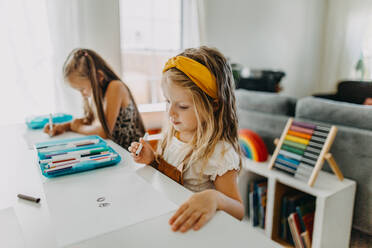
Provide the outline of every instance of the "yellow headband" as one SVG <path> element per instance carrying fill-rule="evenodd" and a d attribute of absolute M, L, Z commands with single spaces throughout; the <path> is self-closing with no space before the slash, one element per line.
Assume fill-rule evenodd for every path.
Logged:
<path fill-rule="evenodd" d="M 217 88 L 215 76 L 211 73 L 207 67 L 192 59 L 182 56 L 175 56 L 177 57 L 170 58 L 163 69 L 163 73 L 170 69 L 175 67 L 184 73 L 201 89 L 208 95 L 214 99 L 218 98 L 217 97 Z"/>

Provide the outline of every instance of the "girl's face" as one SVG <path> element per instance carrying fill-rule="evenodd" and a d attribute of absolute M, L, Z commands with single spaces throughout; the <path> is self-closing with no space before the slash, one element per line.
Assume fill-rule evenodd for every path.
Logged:
<path fill-rule="evenodd" d="M 85 77 L 82 77 L 76 74 L 77 73 L 73 73 L 67 78 L 72 88 L 79 90 L 83 97 L 91 97 L 92 95 L 92 91 L 91 84 L 89 79 Z"/>
<path fill-rule="evenodd" d="M 196 130 L 197 126 L 197 119 L 194 105 L 191 93 L 187 90 L 178 86 L 174 85 L 167 77 L 162 85 L 163 93 L 167 103 L 167 112 L 171 122 L 176 131 L 177 131 L 184 137 L 191 138 L 194 134 Z"/>

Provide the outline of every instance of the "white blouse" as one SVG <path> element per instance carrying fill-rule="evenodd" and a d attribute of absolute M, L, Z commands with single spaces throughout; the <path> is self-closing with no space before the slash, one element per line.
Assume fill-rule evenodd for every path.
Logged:
<path fill-rule="evenodd" d="M 183 174 L 183 181 L 185 187 L 195 192 L 199 192 L 208 189 L 214 189 L 214 184 L 213 182 L 217 176 L 221 176 L 230 170 L 235 170 L 239 171 L 239 156 L 230 143 L 220 141 L 216 146 L 214 152 L 207 162 L 202 175 L 200 173 L 203 165 L 203 161 L 197 162 L 187 167 Z M 170 164 L 179 168 L 182 162 L 189 151 L 187 144 L 179 140 L 175 137 L 173 137 L 170 143 L 165 149 L 163 156 L 164 160 Z"/>

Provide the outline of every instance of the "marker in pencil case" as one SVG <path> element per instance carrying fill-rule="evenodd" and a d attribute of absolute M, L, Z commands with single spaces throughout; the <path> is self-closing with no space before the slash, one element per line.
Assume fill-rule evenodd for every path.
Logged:
<path fill-rule="evenodd" d="M 93 155 L 99 154 L 103 152 L 109 151 L 109 148 L 107 147 L 103 147 L 105 148 L 99 148 L 78 150 L 76 151 L 65 152 L 62 154 L 51 156 L 47 156 L 51 158 L 49 158 L 40 160 L 40 163 L 46 163 L 53 162 L 70 159 L 84 157 L 88 156 Z"/>
<path fill-rule="evenodd" d="M 77 155 L 72 157 L 67 157 L 62 159 L 54 160 L 50 160 L 49 158 L 49 161 L 45 162 L 45 160 L 42 162 L 50 164 L 55 164 L 59 163 L 73 160 L 77 160 L 83 158 L 91 156 L 100 155 L 109 154 L 109 150 L 105 150 L 105 151 L 93 153 L 81 155 Z"/>
<path fill-rule="evenodd" d="M 94 145 L 100 142 L 99 141 L 97 138 L 97 140 L 87 141 L 83 143 L 79 143 L 73 144 L 73 143 L 56 146 L 48 148 L 45 148 L 41 150 L 38 151 L 41 153 L 53 153 L 48 155 L 51 156 L 57 155 L 62 152 L 64 152 L 61 150 L 65 150 L 73 148 L 80 148 L 86 146 Z"/>
<path fill-rule="evenodd" d="M 65 165 L 67 164 L 71 164 L 81 162 L 83 161 L 94 160 L 98 158 L 105 157 L 107 157 L 113 154 L 105 151 L 104 153 L 90 157 L 86 157 L 75 159 L 70 159 L 58 162 L 53 163 L 49 163 L 46 165 L 44 166 L 47 168 L 52 168 Z"/>
<path fill-rule="evenodd" d="M 56 148 L 61 149 L 60 147 L 77 147 L 92 144 L 96 144 L 100 142 L 100 140 L 98 139 L 86 139 L 88 140 L 70 141 L 72 142 L 63 143 L 59 143 L 44 145 L 46 146 L 36 147 L 36 148 L 42 152 L 45 152 L 45 150 L 52 149 Z"/>
<path fill-rule="evenodd" d="M 87 159 L 76 161 L 71 161 L 67 163 L 50 166 L 47 166 L 43 169 L 45 169 L 45 172 L 51 171 L 64 169 L 70 167 L 72 167 L 79 164 L 85 164 L 85 165 L 90 163 L 111 161 L 112 160 L 117 157 L 117 154 L 107 154 L 110 156 L 106 156 L 92 159 Z"/>
<path fill-rule="evenodd" d="M 99 139 L 94 139 L 96 140 L 89 140 L 72 143 L 62 144 L 55 145 L 43 147 L 44 148 L 37 148 L 41 151 L 39 152 L 48 152 L 59 151 L 57 150 L 72 148 L 79 147 L 96 144 L 99 143 Z"/>
<path fill-rule="evenodd" d="M 113 156 L 106 158 L 98 159 L 87 161 L 85 161 L 71 165 L 67 165 L 54 168 L 46 169 L 45 168 L 44 173 L 51 174 L 57 173 L 65 170 L 78 169 L 84 168 L 85 169 L 92 169 L 97 167 L 100 163 L 105 162 L 111 161 L 115 159 L 118 155 L 117 154 L 113 154 Z"/>
<path fill-rule="evenodd" d="M 114 155 L 113 153 L 105 152 L 101 154 L 88 157 L 85 157 L 77 159 L 73 159 L 59 162 L 53 163 L 47 163 L 49 164 L 45 165 L 45 168 L 53 168 L 70 164 L 78 163 L 80 162 L 92 160 L 97 160 L 103 158 L 109 157 Z"/>
<path fill-rule="evenodd" d="M 93 147 L 88 146 L 84 147 L 79 147 L 79 149 L 77 150 L 72 150 L 66 151 L 65 149 L 63 150 L 57 151 L 53 151 L 45 153 L 43 153 L 43 156 L 47 159 L 52 159 L 53 157 L 60 156 L 64 155 L 79 154 L 83 153 L 85 151 L 89 151 L 93 149 L 100 149 L 103 147 Z"/>

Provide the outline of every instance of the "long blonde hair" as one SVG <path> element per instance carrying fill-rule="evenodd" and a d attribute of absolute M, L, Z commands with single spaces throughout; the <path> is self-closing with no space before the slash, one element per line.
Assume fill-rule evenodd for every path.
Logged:
<path fill-rule="evenodd" d="M 202 174 L 206 165 L 206 161 L 211 157 L 219 141 L 224 141 L 232 145 L 233 149 L 241 156 L 241 152 L 238 139 L 238 122 L 236 110 L 234 90 L 235 86 L 231 68 L 225 57 L 216 49 L 203 46 L 199 48 L 193 48 L 187 49 L 179 55 L 190 58 L 206 66 L 215 77 L 218 89 L 217 99 L 213 99 L 204 92 L 181 71 L 175 68 L 171 68 L 163 74 L 163 82 L 167 79 L 172 83 L 189 91 L 192 97 L 198 123 L 196 132 L 193 138 L 188 144 L 190 147 L 190 151 L 186 156 L 183 162 L 183 171 L 190 165 L 197 161 L 202 160 L 203 164 L 201 171 Z M 176 135 L 176 131 L 173 126 L 169 123 L 168 127 L 164 132 L 163 138 L 159 144 L 157 153 L 162 156 L 172 137 Z M 239 165 L 241 166 L 241 157 Z"/>
<path fill-rule="evenodd" d="M 108 127 L 103 108 L 103 100 L 108 86 L 111 81 L 116 80 L 122 81 L 119 77 L 104 60 L 102 57 L 92 50 L 77 48 L 72 51 L 68 56 L 63 67 L 63 74 L 65 79 L 69 77 L 73 73 L 78 73 L 79 76 L 89 79 L 93 93 L 93 104 L 89 103 L 88 98 L 83 98 L 84 102 L 84 124 L 91 124 L 95 117 L 97 116 L 107 137 L 112 138 L 111 133 Z M 138 109 L 131 92 L 125 83 L 123 83 L 129 93 L 132 102 L 137 112 Z M 98 71 L 101 71 L 104 79 L 100 81 L 98 78 Z M 143 121 L 139 115 L 141 128 L 144 130 Z"/>

